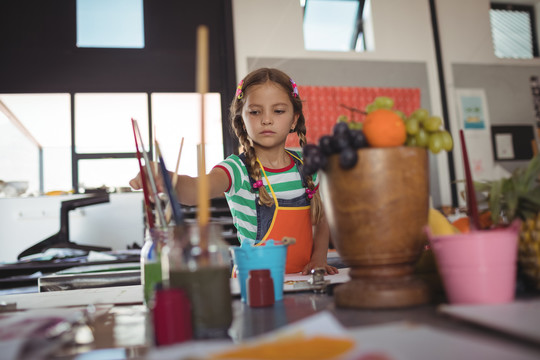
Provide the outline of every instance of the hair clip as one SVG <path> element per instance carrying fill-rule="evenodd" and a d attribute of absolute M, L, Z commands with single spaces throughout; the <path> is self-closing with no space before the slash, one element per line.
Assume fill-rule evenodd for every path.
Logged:
<path fill-rule="evenodd" d="M 259 181 L 254 182 L 252 186 L 255 189 L 257 189 L 263 186 L 263 184 L 262 180 L 257 180 Z"/>
<path fill-rule="evenodd" d="M 308 188 L 306 188 L 306 192 L 309 199 L 312 199 L 315 194 L 317 191 L 317 189 L 312 190 Z"/>
<path fill-rule="evenodd" d="M 235 95 L 239 100 L 242 99 L 243 95 L 242 89 L 244 80 L 241 80 L 237 87 L 236 93 Z"/>
<path fill-rule="evenodd" d="M 299 95 L 297 85 L 291 78 L 290 81 L 292 85 L 293 89 L 292 93 L 293 97 L 299 97 Z"/>

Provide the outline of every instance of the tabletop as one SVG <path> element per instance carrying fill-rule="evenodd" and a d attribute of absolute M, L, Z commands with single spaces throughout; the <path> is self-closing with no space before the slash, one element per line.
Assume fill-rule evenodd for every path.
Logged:
<path fill-rule="evenodd" d="M 286 291 L 282 300 L 268 307 L 253 308 L 235 296 L 232 303 L 233 320 L 226 339 L 221 339 L 222 344 L 242 344 L 249 343 L 280 330 L 289 328 L 324 313 L 329 314 L 345 331 L 347 336 L 351 336 L 364 347 L 383 350 L 391 360 L 409 359 L 522 359 L 540 359 L 540 291 L 518 291 L 516 300 L 512 303 L 492 307 L 484 305 L 470 308 L 449 305 L 439 298 L 429 304 L 393 309 L 363 309 L 341 308 L 336 306 L 332 291 L 340 283 L 331 283 L 323 293 L 312 291 Z M 177 359 L 189 358 L 178 355 L 183 351 L 164 354 L 158 347 L 154 346 L 150 312 L 142 302 L 142 290 L 140 285 L 109 288 L 82 289 L 36 293 L 0 295 L 0 354 L 14 348 L 4 340 L 12 337 L 14 326 L 3 326 L 13 314 L 22 317 L 20 323 L 24 323 L 29 318 L 35 320 L 43 317 L 60 316 L 71 319 L 72 330 L 63 334 L 47 334 L 44 341 L 33 344 L 41 346 L 48 341 L 55 344 L 47 348 L 47 359 L 72 359 L 81 360 L 104 359 Z M 203 354 L 208 343 L 200 340 L 189 343 L 192 348 L 194 343 L 202 344 Z M 9 311 L 9 302 L 17 304 L 19 312 Z M 35 353 L 18 358 L 34 358 Z"/>
<path fill-rule="evenodd" d="M 456 346 L 466 353 L 457 357 L 448 353 L 451 359 L 480 359 L 485 355 L 492 359 L 533 359 L 540 358 L 540 342 L 527 339 L 451 316 L 440 311 L 440 305 L 430 304 L 406 308 L 379 310 L 337 308 L 331 293 L 316 293 L 309 291 L 285 293 L 283 300 L 269 307 L 253 308 L 236 297 L 233 301 L 233 322 L 229 330 L 229 339 L 224 340 L 233 343 L 245 343 L 276 330 L 285 328 L 324 312 L 331 314 L 342 325 L 356 337 L 386 350 L 392 355 L 392 351 L 397 352 L 389 359 L 408 359 L 412 353 L 418 359 L 438 358 L 445 359 L 443 355 L 445 347 Z M 146 307 L 141 304 L 125 304 L 107 307 L 101 316 L 97 317 L 90 326 L 93 336 L 90 342 L 77 344 L 71 343 L 56 350 L 49 359 L 164 359 L 171 358 L 156 352 L 153 345 L 151 324 Z M 399 330 L 408 327 L 409 339 L 399 338 Z M 525 296 L 518 301 L 538 300 L 538 297 Z M 148 357 L 153 350 L 153 355 Z M 172 357 L 180 359 L 184 357 Z"/>

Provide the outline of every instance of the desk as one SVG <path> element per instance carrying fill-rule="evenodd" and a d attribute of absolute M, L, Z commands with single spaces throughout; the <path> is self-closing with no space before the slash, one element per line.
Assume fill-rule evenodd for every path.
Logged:
<path fill-rule="evenodd" d="M 229 334 L 234 342 L 245 341 L 324 311 L 330 312 L 347 329 L 385 324 L 398 324 L 404 322 L 425 325 L 449 334 L 457 334 L 487 346 L 500 347 L 512 355 L 510 359 L 540 359 L 540 344 L 513 337 L 498 331 L 491 330 L 439 313 L 436 305 L 426 305 L 403 309 L 387 310 L 361 310 L 336 308 L 332 296 L 327 294 L 316 294 L 312 292 L 300 292 L 298 293 L 286 293 L 283 300 L 268 308 L 251 308 L 236 298 L 233 302 L 234 319 Z M 95 339 L 91 344 L 65 347 L 56 351 L 50 359 L 75 359 L 77 355 L 84 352 L 88 355 L 97 350 L 114 348 L 108 357 L 103 357 L 99 359 L 145 358 L 148 352 L 151 336 L 146 310 L 142 304 L 125 304 L 110 307 L 106 315 L 97 318 L 92 325 Z M 449 353 L 429 359 L 459 358 Z M 469 359 L 482 359 L 476 354 L 472 354 Z M 431 343 L 427 342 L 421 346 L 431 347 Z M 440 351 L 437 344 L 433 352 Z"/>

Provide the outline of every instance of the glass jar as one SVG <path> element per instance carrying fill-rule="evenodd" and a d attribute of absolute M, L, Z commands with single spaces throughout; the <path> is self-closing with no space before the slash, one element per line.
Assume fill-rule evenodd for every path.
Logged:
<path fill-rule="evenodd" d="M 232 298 L 230 288 L 230 255 L 228 247 L 222 236 L 222 225 L 217 223 L 210 223 L 201 229 L 196 221 L 175 227 L 173 239 L 163 250 L 162 272 L 164 286 L 183 289 L 187 294 L 190 301 L 193 334 L 196 339 L 222 338 L 227 337 L 227 332 L 232 322 Z"/>
<path fill-rule="evenodd" d="M 141 262 L 141 284 L 143 289 L 144 303 L 149 307 L 153 296 L 156 285 L 162 282 L 162 276 L 161 253 L 164 246 L 172 236 L 172 228 L 153 228 L 146 231 L 144 244 L 141 250 L 140 260 Z"/>

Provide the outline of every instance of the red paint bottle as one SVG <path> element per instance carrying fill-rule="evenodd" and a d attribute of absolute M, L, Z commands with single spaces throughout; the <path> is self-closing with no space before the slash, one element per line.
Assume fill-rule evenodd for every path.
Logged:
<path fill-rule="evenodd" d="M 275 303 L 274 285 L 270 270 L 266 269 L 261 269 L 259 270 L 253 270 L 249 271 L 249 276 L 247 282 L 247 303 L 252 307 L 262 307 L 271 306 Z"/>
<path fill-rule="evenodd" d="M 153 311 L 154 333 L 156 345 L 168 345 L 183 342 L 193 338 L 192 330 L 191 307 L 186 293 L 181 289 L 173 288 L 157 290 L 155 294 L 155 301 Z"/>

